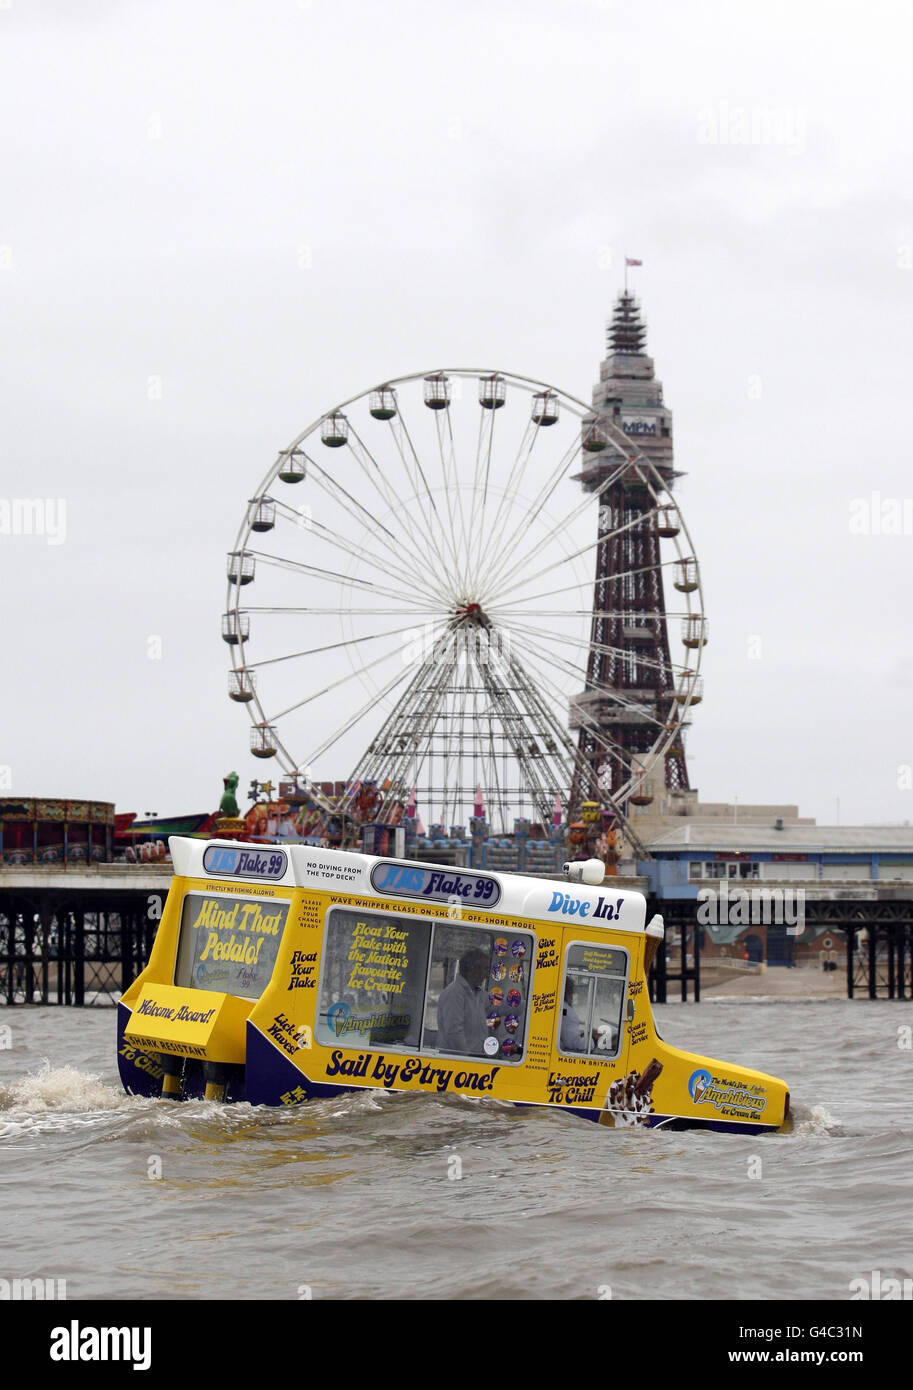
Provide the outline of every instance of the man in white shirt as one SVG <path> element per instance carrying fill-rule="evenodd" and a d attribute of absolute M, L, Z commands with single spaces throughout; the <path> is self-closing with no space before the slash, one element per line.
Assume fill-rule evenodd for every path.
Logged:
<path fill-rule="evenodd" d="M 568 977 L 565 989 L 560 1035 L 560 1048 L 566 1052 L 583 1052 L 587 1051 L 585 1027 L 573 1007 L 574 991 L 574 985 L 572 979 Z"/>
<path fill-rule="evenodd" d="M 441 994 L 438 1003 L 437 1049 L 471 1055 L 483 1054 L 483 1044 L 488 1033 L 485 985 L 488 977 L 488 955 L 481 950 L 473 949 L 464 953 L 459 959 L 459 972 Z"/>

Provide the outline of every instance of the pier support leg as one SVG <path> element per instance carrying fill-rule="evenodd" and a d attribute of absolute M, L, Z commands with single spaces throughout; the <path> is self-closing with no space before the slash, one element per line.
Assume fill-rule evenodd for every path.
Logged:
<path fill-rule="evenodd" d="M 874 923 L 870 923 L 868 929 L 868 993 L 870 999 L 875 999 L 877 994 L 876 956 L 877 942 L 877 927 Z"/>
<path fill-rule="evenodd" d="M 80 906 L 76 911 L 73 949 L 73 1004 L 80 1007 L 84 1006 L 85 1000 L 85 927 L 83 910 Z"/>

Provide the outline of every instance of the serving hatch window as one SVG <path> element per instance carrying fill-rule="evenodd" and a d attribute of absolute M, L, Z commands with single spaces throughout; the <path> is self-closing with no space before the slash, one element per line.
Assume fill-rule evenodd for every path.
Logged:
<path fill-rule="evenodd" d="M 623 949 L 578 942 L 568 947 L 565 960 L 565 971 L 559 1025 L 558 1050 L 565 1054 L 593 1054 L 616 1056 L 619 1050 L 628 966 L 628 953 Z"/>
<path fill-rule="evenodd" d="M 271 978 L 289 907 L 288 899 L 247 899 L 215 893 L 188 893 L 183 900 L 179 943 L 174 979 L 176 985 L 231 994 L 245 998 L 259 998 Z"/>
<path fill-rule="evenodd" d="M 327 912 L 323 966 L 317 1020 L 317 1041 L 326 1046 L 392 1047 L 510 1062 L 521 1061 L 524 1042 L 530 974 L 536 941 L 530 931 L 497 931 L 419 918 L 333 907 Z"/>
<path fill-rule="evenodd" d="M 403 918 L 345 908 L 332 908 L 327 912 L 317 1026 L 317 1040 L 325 1046 L 368 1047 L 374 1045 L 397 1045 L 418 1048 L 432 923 L 421 918 Z"/>

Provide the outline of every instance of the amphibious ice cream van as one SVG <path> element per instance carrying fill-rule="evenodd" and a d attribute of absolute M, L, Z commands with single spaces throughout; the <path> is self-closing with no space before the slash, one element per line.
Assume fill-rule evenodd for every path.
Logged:
<path fill-rule="evenodd" d="M 180 1099 L 194 1097 L 284 1106 L 359 1088 L 446 1093 L 562 1108 L 606 1125 L 688 1127 L 753 1133 L 783 1127 L 790 1102 L 785 1082 L 740 1066 L 687 1053 L 665 1043 L 656 1033 L 645 978 L 663 929 L 658 917 L 647 927 L 645 897 L 634 891 L 386 859 L 303 846 L 277 847 L 171 838 L 175 872 L 148 965 L 124 995 L 118 1010 L 118 1064 L 127 1092 Z"/>

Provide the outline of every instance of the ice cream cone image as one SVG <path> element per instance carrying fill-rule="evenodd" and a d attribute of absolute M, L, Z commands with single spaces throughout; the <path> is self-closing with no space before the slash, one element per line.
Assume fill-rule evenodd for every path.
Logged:
<path fill-rule="evenodd" d="M 664 1068 L 657 1058 L 652 1058 L 642 1073 L 634 1070 L 612 1082 L 609 1088 L 604 1108 L 600 1116 L 600 1123 L 614 1127 L 644 1127 L 648 1122 L 648 1117 L 653 1113 L 652 1096 L 652 1086 Z"/>
<path fill-rule="evenodd" d="M 695 1104 L 699 1102 L 703 1093 L 711 1083 L 711 1075 L 707 1072 L 702 1070 L 694 1073 L 690 1080 L 689 1087 L 692 1099 Z"/>

